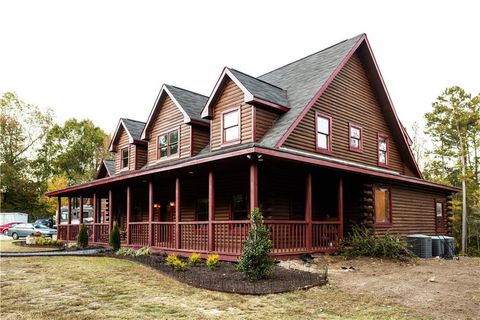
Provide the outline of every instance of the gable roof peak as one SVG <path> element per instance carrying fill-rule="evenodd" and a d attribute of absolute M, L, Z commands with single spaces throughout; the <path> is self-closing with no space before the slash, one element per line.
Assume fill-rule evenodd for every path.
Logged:
<path fill-rule="evenodd" d="M 141 121 L 129 119 L 130 118 L 120 118 L 115 131 L 110 142 L 109 151 L 114 151 L 114 143 L 117 139 L 121 127 L 123 127 L 129 138 L 129 143 L 133 143 L 142 141 L 141 137 L 141 133 L 143 130 L 145 123 Z"/>

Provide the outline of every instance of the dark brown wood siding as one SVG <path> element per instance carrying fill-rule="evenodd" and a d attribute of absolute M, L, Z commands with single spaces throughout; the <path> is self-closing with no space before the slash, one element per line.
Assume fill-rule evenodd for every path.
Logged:
<path fill-rule="evenodd" d="M 134 155 L 133 158 L 131 154 L 135 152 L 131 149 L 134 149 L 129 142 L 129 137 L 127 133 L 124 129 L 125 128 L 121 127 L 118 133 L 119 137 L 118 137 L 115 149 L 115 157 L 114 155 L 115 163 L 115 173 L 119 173 L 120 171 L 133 169 L 135 167 L 131 165 L 134 163 Z M 121 169 L 121 150 L 126 147 L 130 148 L 129 149 L 129 166 L 126 168 Z"/>
<path fill-rule="evenodd" d="M 283 146 L 299 149 L 310 152 L 315 152 L 315 112 L 319 111 L 332 117 L 333 124 L 332 131 L 332 157 L 377 167 L 377 155 L 378 133 L 383 133 L 389 135 L 389 168 L 403 174 L 404 168 L 397 144 L 385 119 L 380 105 L 376 97 L 374 90 L 370 84 L 367 75 L 358 55 L 354 54 L 349 61 L 314 105 L 286 140 Z M 349 150 L 349 123 L 355 124 L 363 128 L 363 154 Z"/>
<path fill-rule="evenodd" d="M 137 170 L 143 167 L 147 162 L 147 146 L 141 145 L 135 145 L 135 149 L 136 161 L 135 169 Z"/>
<path fill-rule="evenodd" d="M 420 234 L 435 235 L 435 209 L 434 204 L 436 198 L 445 198 L 446 194 L 438 192 L 432 190 L 418 189 L 411 186 L 391 185 L 392 227 L 375 227 L 376 234 L 385 234 L 387 231 L 391 234 L 398 234 L 403 237 L 409 234 L 422 233 Z"/>
<path fill-rule="evenodd" d="M 240 122 L 241 138 L 240 143 L 245 143 L 252 142 L 252 106 L 248 104 L 244 103 L 244 94 L 233 81 L 229 80 L 228 79 L 217 101 L 213 107 L 213 117 L 211 123 L 211 150 L 216 150 L 221 148 L 221 138 L 222 112 L 233 108 L 240 107 L 241 111 L 241 124 Z"/>
<path fill-rule="evenodd" d="M 180 136 L 179 138 L 180 144 L 179 148 L 180 152 L 179 157 L 182 158 L 190 156 L 190 126 L 183 123 L 184 120 L 183 115 L 170 97 L 166 96 L 159 103 L 157 114 L 153 116 L 152 121 L 153 123 L 147 131 L 148 142 L 148 164 L 151 165 L 157 162 L 157 139 L 158 135 L 178 128 Z"/>
<path fill-rule="evenodd" d="M 192 129 L 192 156 L 197 155 L 201 150 L 207 146 L 210 140 L 210 132 L 209 128 L 202 127 L 198 126 L 192 126 L 191 131 Z"/>
<path fill-rule="evenodd" d="M 265 134 L 273 125 L 278 118 L 278 114 L 264 109 L 260 107 L 254 107 L 255 117 L 255 141 L 258 141 L 262 139 Z"/>

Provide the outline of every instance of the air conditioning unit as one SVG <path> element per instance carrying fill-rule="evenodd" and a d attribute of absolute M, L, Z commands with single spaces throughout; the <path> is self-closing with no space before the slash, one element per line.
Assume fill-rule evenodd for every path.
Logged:
<path fill-rule="evenodd" d="M 432 240 L 432 255 L 435 257 L 443 257 L 445 253 L 445 237 L 443 236 L 431 236 Z"/>
<path fill-rule="evenodd" d="M 412 235 L 408 235 L 406 236 L 406 240 L 407 244 L 409 244 L 413 253 L 419 257 L 424 258 L 431 258 L 432 256 L 432 238 L 429 236 L 424 235 L 420 234 L 414 234 Z"/>
<path fill-rule="evenodd" d="M 453 259 L 454 255 L 455 256 L 454 237 L 446 236 L 440 236 L 444 238 L 444 258 L 449 259 Z"/>

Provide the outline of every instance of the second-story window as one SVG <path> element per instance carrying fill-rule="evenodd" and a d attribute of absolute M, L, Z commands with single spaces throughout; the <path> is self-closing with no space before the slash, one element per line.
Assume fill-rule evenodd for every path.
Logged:
<path fill-rule="evenodd" d="M 363 136 L 363 131 L 361 127 L 354 125 L 351 124 L 349 130 L 349 140 L 350 150 L 355 151 L 362 151 L 363 145 L 363 140 L 362 142 Z"/>
<path fill-rule="evenodd" d="M 379 134 L 378 137 L 378 164 L 381 166 L 386 166 L 388 165 L 389 151 L 389 143 L 388 136 L 383 134 Z"/>
<path fill-rule="evenodd" d="M 128 147 L 124 147 L 126 148 L 121 149 L 121 168 L 127 168 L 129 163 L 129 151 Z"/>
<path fill-rule="evenodd" d="M 332 148 L 332 121 L 331 117 L 316 113 L 316 147 L 317 151 L 322 152 L 331 152 Z"/>
<path fill-rule="evenodd" d="M 237 110 L 230 111 L 223 114 L 222 123 L 222 128 L 223 142 L 226 143 L 238 141 L 240 138 L 240 109 L 235 109 Z"/>
<path fill-rule="evenodd" d="M 158 143 L 157 158 L 159 159 L 163 159 L 178 154 L 178 130 L 175 130 L 168 133 L 164 134 L 158 136 Z"/>

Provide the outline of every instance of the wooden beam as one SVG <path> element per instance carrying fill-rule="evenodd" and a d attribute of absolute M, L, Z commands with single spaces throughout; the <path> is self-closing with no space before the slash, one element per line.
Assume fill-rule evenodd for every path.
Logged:
<path fill-rule="evenodd" d="M 251 211 L 258 207 L 258 165 L 256 161 L 252 161 L 250 165 L 250 209 Z"/>
<path fill-rule="evenodd" d="M 98 207 L 97 203 L 98 201 L 96 192 L 94 192 L 93 197 L 93 236 L 93 242 L 95 243 L 97 239 L 96 238 L 96 231 L 98 220 Z"/>
<path fill-rule="evenodd" d="M 70 240 L 70 232 L 71 218 L 72 200 L 70 196 L 68 198 L 68 206 L 67 223 L 67 239 L 65 240 Z"/>
<path fill-rule="evenodd" d="M 84 201 L 82 194 L 79 198 L 80 203 L 79 206 L 79 225 L 83 224 L 83 199 Z"/>
<path fill-rule="evenodd" d="M 113 194 L 112 189 L 109 189 L 108 209 L 109 217 L 109 234 L 110 234 L 113 228 Z"/>
<path fill-rule="evenodd" d="M 305 190 L 306 197 L 305 210 L 306 232 L 306 248 L 308 252 L 312 251 L 312 175 L 309 171 L 309 173 L 307 173 L 306 182 L 306 192 Z"/>
<path fill-rule="evenodd" d="M 148 186 L 149 193 L 148 214 L 148 219 L 149 223 L 148 228 L 148 244 L 149 246 L 153 246 L 153 228 L 152 224 L 153 220 L 154 198 L 153 181 L 151 180 L 150 180 Z"/>
<path fill-rule="evenodd" d="M 126 193 L 127 193 L 126 197 L 127 215 L 127 224 L 126 233 L 127 231 L 126 238 L 126 242 L 128 246 L 130 243 L 130 232 L 131 212 L 131 186 L 129 185 L 127 185 Z"/>
<path fill-rule="evenodd" d="M 343 177 L 341 176 L 339 177 L 338 186 L 338 218 L 340 222 L 339 229 L 339 236 L 340 240 L 343 240 L 344 227 L 343 210 Z"/>
<path fill-rule="evenodd" d="M 61 198 L 60 195 L 57 199 L 57 209 L 56 220 L 57 230 L 61 229 L 60 228 L 61 220 Z"/>
<path fill-rule="evenodd" d="M 213 222 L 215 219 L 215 213 L 214 190 L 214 174 L 212 170 L 210 170 L 208 176 L 208 251 L 212 253 L 215 249 L 215 245 L 214 228 Z"/>
<path fill-rule="evenodd" d="M 181 248 L 180 235 L 181 235 L 180 228 L 180 224 L 179 224 L 181 217 L 181 205 L 180 178 L 176 176 L 175 185 L 175 241 L 176 249 L 180 249 Z"/>

